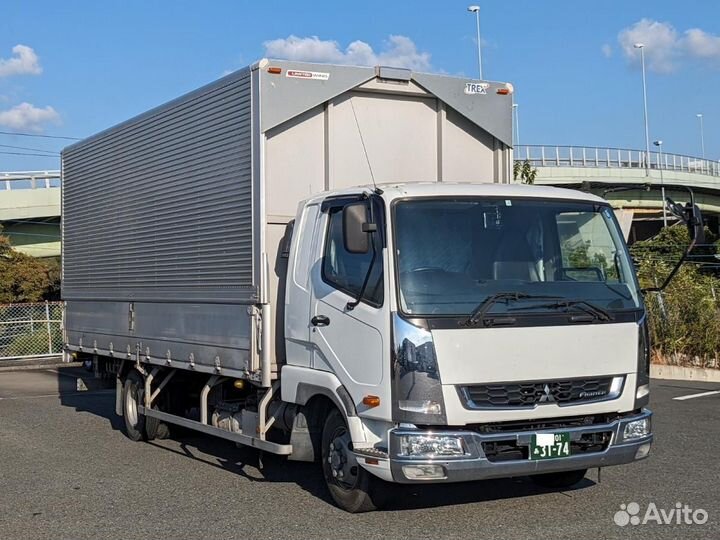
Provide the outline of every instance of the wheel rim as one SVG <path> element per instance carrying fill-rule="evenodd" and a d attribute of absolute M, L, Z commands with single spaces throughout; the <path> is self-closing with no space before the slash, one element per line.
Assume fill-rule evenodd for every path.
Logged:
<path fill-rule="evenodd" d="M 138 423 L 137 391 L 134 384 L 130 384 L 125 397 L 125 411 L 129 425 L 136 426 Z"/>
<path fill-rule="evenodd" d="M 351 450 L 351 441 L 350 436 L 345 428 L 339 428 L 335 430 L 328 446 L 327 465 L 330 480 L 338 486 L 346 490 L 351 490 L 356 486 L 358 478 L 358 465 L 354 455 Z"/>

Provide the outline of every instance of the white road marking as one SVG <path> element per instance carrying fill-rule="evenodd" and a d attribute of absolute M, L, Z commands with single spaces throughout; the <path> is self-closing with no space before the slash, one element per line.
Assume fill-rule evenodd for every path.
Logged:
<path fill-rule="evenodd" d="M 716 391 L 711 391 L 700 393 L 682 396 L 673 398 L 675 400 L 684 400 L 702 397 L 713 395 L 720 394 L 720 390 Z"/>

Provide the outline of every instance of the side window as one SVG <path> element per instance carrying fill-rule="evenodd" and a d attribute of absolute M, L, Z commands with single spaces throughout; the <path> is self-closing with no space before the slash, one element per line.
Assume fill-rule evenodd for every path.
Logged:
<path fill-rule="evenodd" d="M 621 277 L 619 268 L 617 264 L 617 248 L 601 213 L 597 212 L 568 212 L 559 214 L 556 218 L 557 222 L 562 262 L 562 270 L 563 278 L 578 281 L 595 281 L 618 282 Z"/>
<path fill-rule="evenodd" d="M 370 275 L 362 300 L 372 305 L 379 306 L 383 301 L 383 270 L 382 251 L 376 238 L 377 255 L 371 269 L 373 254 L 372 248 L 368 253 L 362 254 L 349 253 L 345 250 L 343 240 L 342 207 L 330 209 L 328 229 L 324 251 L 322 269 L 323 280 L 332 286 L 356 298 L 360 292 L 369 269 Z"/>

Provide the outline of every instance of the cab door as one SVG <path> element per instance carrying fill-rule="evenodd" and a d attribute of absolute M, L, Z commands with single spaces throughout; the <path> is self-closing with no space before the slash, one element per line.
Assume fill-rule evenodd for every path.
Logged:
<path fill-rule="evenodd" d="M 324 202 L 320 223 L 317 261 L 310 273 L 312 296 L 309 318 L 310 336 L 313 351 L 312 368 L 333 372 L 351 395 L 359 414 L 370 417 L 390 418 L 389 363 L 389 319 L 384 298 L 384 243 L 382 239 L 382 205 L 375 201 L 370 212 L 370 201 L 366 200 L 369 215 L 376 221 L 377 231 L 371 233 L 371 246 L 367 253 L 351 253 L 345 247 L 343 239 L 343 210 L 349 202 L 358 202 L 356 198 L 351 201 L 344 199 Z M 380 407 L 368 408 L 362 404 L 363 396 L 380 396 Z M 355 304 L 361 294 L 360 302 Z"/>

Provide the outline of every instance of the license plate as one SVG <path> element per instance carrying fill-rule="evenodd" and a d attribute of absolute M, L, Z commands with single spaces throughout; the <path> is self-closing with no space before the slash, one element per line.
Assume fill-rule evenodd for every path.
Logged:
<path fill-rule="evenodd" d="M 530 460 L 536 460 L 565 457 L 570 456 L 570 433 L 551 433 L 549 434 L 535 434 L 531 436 L 531 441 L 529 455 Z"/>

